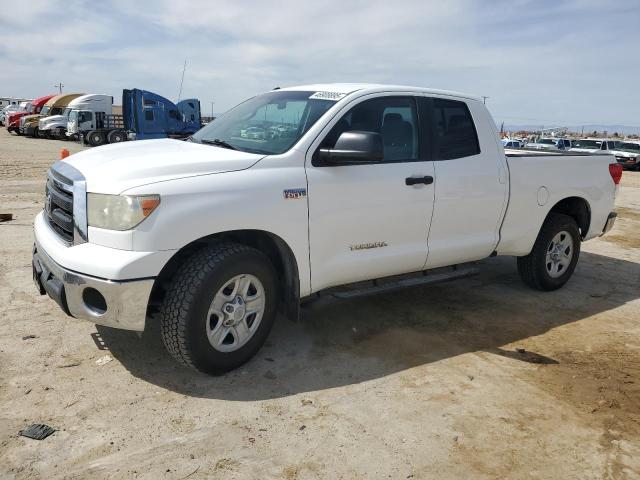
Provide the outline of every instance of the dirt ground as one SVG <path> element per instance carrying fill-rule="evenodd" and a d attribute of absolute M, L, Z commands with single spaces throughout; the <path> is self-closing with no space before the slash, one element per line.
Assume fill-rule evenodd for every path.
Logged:
<path fill-rule="evenodd" d="M 31 278 L 32 219 L 42 206 L 45 172 L 63 147 L 77 152 L 79 144 L 12 137 L 0 130 L 0 212 L 12 212 L 16 218 L 0 227 L 0 478 L 95 479 L 103 478 L 330 479 L 640 479 L 640 173 L 625 172 L 618 202 L 619 222 L 608 236 L 585 243 L 575 276 L 563 290 L 550 293 L 533 292 L 519 281 L 513 258 L 493 258 L 479 263 L 481 274 L 467 279 L 337 303 L 305 312 L 299 324 L 279 319 L 265 347 L 247 366 L 221 377 L 208 377 L 178 366 L 164 351 L 156 329 L 142 335 L 100 327 L 65 316 L 53 301 L 37 294 Z M 18 436 L 17 432 L 32 423 L 47 423 L 59 431 L 41 442 Z M 113 360 L 100 365 L 96 361 L 108 355 Z"/>

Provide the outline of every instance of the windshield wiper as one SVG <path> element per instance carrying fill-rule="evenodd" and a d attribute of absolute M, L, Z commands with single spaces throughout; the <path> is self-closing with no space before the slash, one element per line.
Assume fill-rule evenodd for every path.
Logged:
<path fill-rule="evenodd" d="M 201 143 L 211 145 L 217 146 L 233 150 L 238 150 L 236 147 L 225 141 L 219 139 L 209 140 L 205 139 L 201 139 Z"/>

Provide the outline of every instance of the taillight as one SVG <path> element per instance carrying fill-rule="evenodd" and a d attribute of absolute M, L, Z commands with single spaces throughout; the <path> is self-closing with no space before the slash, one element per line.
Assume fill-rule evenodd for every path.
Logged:
<path fill-rule="evenodd" d="M 623 169 L 622 165 L 621 165 L 617 163 L 611 163 L 613 164 L 609 164 L 609 171 L 615 185 L 619 185 L 622 175 Z"/>

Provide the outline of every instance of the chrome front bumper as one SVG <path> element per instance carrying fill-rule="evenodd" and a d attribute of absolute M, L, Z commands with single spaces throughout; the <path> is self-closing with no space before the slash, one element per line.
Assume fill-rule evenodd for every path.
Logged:
<path fill-rule="evenodd" d="M 144 279 L 121 281 L 115 281 L 89 276 L 65 269 L 49 257 L 36 240 L 34 245 L 32 261 L 33 278 L 41 295 L 47 294 L 56 301 L 65 313 L 76 318 L 87 320 L 100 325 L 129 330 L 143 331 L 145 326 L 147 307 L 154 279 Z"/>

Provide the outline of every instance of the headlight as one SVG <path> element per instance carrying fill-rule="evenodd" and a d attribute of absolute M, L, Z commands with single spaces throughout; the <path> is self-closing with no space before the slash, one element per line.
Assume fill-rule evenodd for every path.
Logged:
<path fill-rule="evenodd" d="M 119 195 L 112 195 L 87 193 L 87 205 L 88 225 L 94 227 L 106 229 L 122 231 L 131 229 L 140 223 L 154 211 L 160 203 L 160 195 L 141 195 L 137 196 Z"/>

